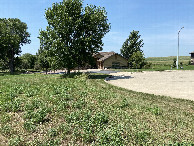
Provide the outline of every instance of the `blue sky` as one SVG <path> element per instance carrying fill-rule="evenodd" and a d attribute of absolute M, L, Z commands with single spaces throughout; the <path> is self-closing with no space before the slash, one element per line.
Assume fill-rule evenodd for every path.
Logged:
<path fill-rule="evenodd" d="M 84 5 L 89 4 L 93 4 L 97 6 L 101 6 L 105 8 L 108 13 L 109 24 L 111 22 L 111 30 L 103 39 L 104 44 L 103 51 L 114 51 L 120 54 L 120 49 L 123 43 L 127 38 L 132 30 L 138 30 L 144 43 L 144 47 L 142 48 L 146 57 L 155 57 L 176 56 L 177 52 L 178 30 L 184 25 L 184 29 L 180 33 L 180 56 L 188 56 L 190 52 L 194 51 L 194 0 L 188 0 L 185 1 L 181 0 L 84 0 Z M 26 0 L 0 0 L 0 18 L 19 18 L 23 22 L 27 23 L 28 27 L 28 30 L 31 34 L 31 44 L 24 45 L 22 48 L 22 53 L 28 53 L 35 54 L 39 48 L 39 41 L 38 37 L 40 28 L 45 29 L 48 21 L 44 17 L 45 9 L 52 6 L 52 3 L 63 1 L 61 0 L 32 0 L 34 1 Z"/>

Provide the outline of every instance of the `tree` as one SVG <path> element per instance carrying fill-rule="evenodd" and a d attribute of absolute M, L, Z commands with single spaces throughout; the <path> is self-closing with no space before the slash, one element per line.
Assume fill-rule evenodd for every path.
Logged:
<path fill-rule="evenodd" d="M 133 54 L 135 52 L 139 51 L 143 53 L 142 49 L 141 51 L 141 46 L 142 48 L 144 44 L 142 39 L 140 39 L 141 35 L 139 35 L 139 31 L 134 31 L 133 29 L 132 33 L 131 31 L 129 36 L 123 44 L 121 49 L 120 51 L 122 56 L 126 58 L 128 61 Z M 129 65 L 132 66 L 132 62 L 129 62 Z"/>
<path fill-rule="evenodd" d="M 16 58 L 21 52 L 21 46 L 25 45 L 23 44 L 29 44 L 30 42 L 30 38 L 29 40 L 30 35 L 27 31 L 27 24 L 23 22 L 16 18 L 15 19 L 9 18 L 10 19 L 2 18 L 4 19 L 0 19 L 0 58 L 1 59 L 6 62 L 8 62 L 9 66 L 10 73 L 12 74 L 14 71 L 15 70 L 14 61 Z"/>
<path fill-rule="evenodd" d="M 136 53 L 135 51 L 129 59 L 129 62 L 133 65 L 129 68 L 133 68 L 140 69 L 146 64 L 145 60 L 144 55 L 142 52 L 138 51 Z"/>
<path fill-rule="evenodd" d="M 0 59 L 0 70 L 3 71 L 6 69 L 8 69 L 7 64 L 6 65 L 4 61 Z"/>
<path fill-rule="evenodd" d="M 36 59 L 37 59 L 36 55 L 33 55 L 29 53 L 26 53 L 24 54 L 20 57 L 22 66 L 22 68 L 27 69 L 33 69 L 35 65 Z"/>
<path fill-rule="evenodd" d="M 36 67 L 34 68 L 39 69 L 43 69 L 44 70 L 45 68 L 46 72 L 47 75 L 48 70 L 49 66 L 50 67 L 48 55 L 46 50 L 40 49 L 39 48 L 37 55 L 37 62 L 35 64 Z"/>
<path fill-rule="evenodd" d="M 55 57 L 58 67 L 67 68 L 69 74 L 70 70 L 78 66 L 82 66 L 90 61 L 94 52 L 95 53 L 102 50 L 103 42 L 102 44 L 102 39 L 109 30 L 111 25 L 107 23 L 108 20 L 106 14 L 107 14 L 104 8 L 98 7 L 92 5 L 88 6 L 88 4 L 84 9 L 81 0 L 64 0 L 60 3 L 54 3 L 53 6 L 46 11 L 45 15 L 49 25 L 45 31 L 41 30 L 39 38 L 40 38 L 40 44 L 41 44 L 40 48 L 47 51 L 50 57 Z"/>

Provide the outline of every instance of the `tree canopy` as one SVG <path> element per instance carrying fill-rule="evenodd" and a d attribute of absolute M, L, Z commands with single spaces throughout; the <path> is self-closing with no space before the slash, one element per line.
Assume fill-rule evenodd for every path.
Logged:
<path fill-rule="evenodd" d="M 135 51 L 129 59 L 130 64 L 131 64 L 130 68 L 142 69 L 141 68 L 148 63 L 145 62 L 145 60 L 143 52 L 137 51 L 136 53 Z"/>
<path fill-rule="evenodd" d="M 81 66 L 90 61 L 92 57 L 93 53 L 95 53 L 102 50 L 103 43 L 102 39 L 109 30 L 110 28 L 110 24 L 108 24 L 107 14 L 105 8 L 97 7 L 93 5 L 88 5 L 84 8 L 81 0 L 63 0 L 63 2 L 58 3 L 54 3 L 51 8 L 48 8 L 45 13 L 46 18 L 48 22 L 48 26 L 47 26 L 46 30 L 41 30 L 39 38 L 40 38 L 41 49 L 46 50 L 48 55 L 55 58 L 56 62 L 59 67 L 67 68 L 69 73 L 71 68 L 72 69 L 78 66 Z"/>
<path fill-rule="evenodd" d="M 130 58 L 133 54 L 133 53 L 138 51 L 143 53 L 142 49 L 141 51 L 141 46 L 142 48 L 144 44 L 142 39 L 140 39 L 141 35 L 139 35 L 139 31 L 134 31 L 133 29 L 132 33 L 131 31 L 129 36 L 123 44 L 121 49 L 120 52 L 121 50 L 121 55 L 127 59 L 129 60 Z"/>
<path fill-rule="evenodd" d="M 27 69 L 34 69 L 35 63 L 37 59 L 36 55 L 33 55 L 29 53 L 26 53 L 24 54 L 20 57 L 21 61 L 22 68 Z"/>
<path fill-rule="evenodd" d="M 16 18 L 10 18 L 8 19 L 4 18 L 0 18 L 0 59 L 9 64 L 9 68 L 11 73 L 13 73 L 15 68 L 14 65 L 14 61 L 18 54 L 19 55 L 21 52 L 21 45 L 22 47 L 25 43 L 26 44 L 30 43 L 30 38 L 29 40 L 30 35 L 27 31 L 27 24 L 23 22 Z"/>

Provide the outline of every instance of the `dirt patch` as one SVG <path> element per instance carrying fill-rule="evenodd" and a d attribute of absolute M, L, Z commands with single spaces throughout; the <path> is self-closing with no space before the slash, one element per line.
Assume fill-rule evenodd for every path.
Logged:
<path fill-rule="evenodd" d="M 194 100 L 194 71 L 166 71 L 158 72 L 160 71 L 156 71 L 152 72 L 124 72 L 114 73 L 110 74 L 114 76 L 115 77 L 107 79 L 107 83 L 109 83 L 113 85 L 125 88 L 130 90 L 158 95 L 162 95 L 169 96 L 175 98 L 181 98 L 185 99 Z"/>
<path fill-rule="evenodd" d="M 0 134 L 0 146 L 7 146 L 8 144 L 7 145 L 8 141 L 5 137 Z"/>

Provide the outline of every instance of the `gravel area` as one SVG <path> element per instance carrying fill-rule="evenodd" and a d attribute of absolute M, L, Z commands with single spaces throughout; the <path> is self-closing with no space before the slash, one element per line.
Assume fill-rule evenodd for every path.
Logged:
<path fill-rule="evenodd" d="M 194 71 L 185 71 L 181 70 L 183 71 L 161 71 L 163 72 L 156 71 L 150 72 L 146 71 L 142 72 L 127 72 L 111 73 L 112 76 L 113 74 L 113 78 L 110 78 L 106 79 L 108 84 L 109 83 L 113 85 L 125 88 L 131 90 L 139 92 L 150 93 L 148 94 L 162 95 L 169 96 L 175 98 L 181 98 L 185 99 L 194 100 Z"/>

